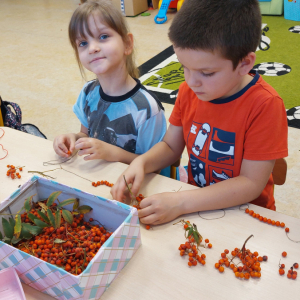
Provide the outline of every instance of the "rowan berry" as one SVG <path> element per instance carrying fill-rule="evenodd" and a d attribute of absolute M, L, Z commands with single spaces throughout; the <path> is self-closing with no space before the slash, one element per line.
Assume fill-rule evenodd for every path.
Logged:
<path fill-rule="evenodd" d="M 294 263 L 293 266 L 294 268 L 298 269 L 299 266 L 298 263 Z"/>
<path fill-rule="evenodd" d="M 148 230 L 152 227 L 150 225 L 146 225 L 146 230 Z"/>
<path fill-rule="evenodd" d="M 208 248 L 212 248 L 212 244 L 210 242 L 208 245 Z"/>
<path fill-rule="evenodd" d="M 205 239 L 205 243 L 209 243 L 209 239 Z"/>
<path fill-rule="evenodd" d="M 287 232 L 289 232 L 289 228 L 287 226 L 285 229 L 285 232 L 289 233 Z"/>
<path fill-rule="evenodd" d="M 282 252 L 282 256 L 285 257 L 287 256 L 287 252 L 283 251 L 285 252 Z"/>
<path fill-rule="evenodd" d="M 222 266 L 219 267 L 219 272 L 222 273 L 224 272 L 224 267 Z"/>

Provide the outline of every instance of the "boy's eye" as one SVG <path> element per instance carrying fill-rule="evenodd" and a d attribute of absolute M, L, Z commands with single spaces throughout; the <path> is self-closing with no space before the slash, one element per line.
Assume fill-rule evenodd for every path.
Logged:
<path fill-rule="evenodd" d="M 108 35 L 107 34 L 103 34 L 98 38 L 101 40 L 107 39 L 108 37 Z"/>
<path fill-rule="evenodd" d="M 78 43 L 78 47 L 83 47 L 87 45 L 87 42 L 85 41 L 80 42 Z"/>
<path fill-rule="evenodd" d="M 205 77 L 209 77 L 214 75 L 216 73 L 213 72 L 211 73 L 202 73 Z"/>

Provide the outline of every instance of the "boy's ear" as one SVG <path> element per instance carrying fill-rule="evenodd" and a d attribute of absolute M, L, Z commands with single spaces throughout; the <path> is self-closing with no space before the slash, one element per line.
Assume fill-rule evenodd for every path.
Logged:
<path fill-rule="evenodd" d="M 239 71 L 241 76 L 248 74 L 253 67 L 255 62 L 256 56 L 257 55 L 253 52 L 250 52 L 239 64 Z"/>
<path fill-rule="evenodd" d="M 125 45 L 125 55 L 129 55 L 131 54 L 133 50 L 134 44 L 133 34 L 132 33 L 128 33 L 127 36 L 125 43 L 124 41 Z"/>

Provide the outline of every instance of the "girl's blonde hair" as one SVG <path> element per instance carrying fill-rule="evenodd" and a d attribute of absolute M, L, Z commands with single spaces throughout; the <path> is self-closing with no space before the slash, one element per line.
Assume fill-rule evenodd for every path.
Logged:
<path fill-rule="evenodd" d="M 85 29 L 88 34 L 92 36 L 92 34 L 88 26 L 88 18 L 93 14 L 99 14 L 102 20 L 107 26 L 111 28 L 118 33 L 121 37 L 124 43 L 128 43 L 128 34 L 129 32 L 127 23 L 125 19 L 119 10 L 113 6 L 111 0 L 100 0 L 96 1 L 90 0 L 84 3 L 77 8 L 74 12 L 71 18 L 69 25 L 69 39 L 72 46 L 75 52 L 76 59 L 82 76 L 84 79 L 85 77 L 84 69 L 80 61 L 77 47 L 76 42 L 77 37 L 81 36 L 86 39 L 85 33 Z M 139 78 L 139 72 L 136 66 L 134 58 L 134 49 L 131 54 L 126 56 L 126 67 L 129 75 L 135 78 Z"/>

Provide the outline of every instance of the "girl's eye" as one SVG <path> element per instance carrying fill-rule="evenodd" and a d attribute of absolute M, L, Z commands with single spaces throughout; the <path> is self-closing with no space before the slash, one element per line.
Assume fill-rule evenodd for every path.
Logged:
<path fill-rule="evenodd" d="M 206 77 L 210 77 L 214 75 L 216 73 L 213 72 L 211 73 L 201 73 Z"/>
<path fill-rule="evenodd" d="M 83 41 L 79 43 L 78 46 L 79 47 L 83 47 L 87 45 L 87 42 L 85 41 Z"/>
<path fill-rule="evenodd" d="M 104 34 L 100 36 L 99 39 L 102 40 L 109 38 L 108 37 L 108 35 L 106 34 Z"/>

